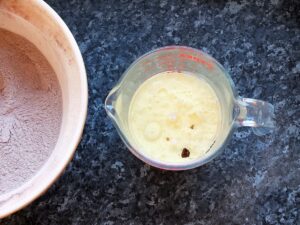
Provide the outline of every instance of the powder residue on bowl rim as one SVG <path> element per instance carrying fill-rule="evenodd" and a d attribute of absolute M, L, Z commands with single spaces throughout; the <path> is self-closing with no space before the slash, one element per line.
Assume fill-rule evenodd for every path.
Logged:
<path fill-rule="evenodd" d="M 27 40 L 20 36 L 0 28 L 0 134 L 0 195 L 13 190 L 19 187 L 35 175 L 47 160 L 54 149 L 59 135 L 62 117 L 62 94 L 56 74 L 46 59 L 36 47 Z"/>

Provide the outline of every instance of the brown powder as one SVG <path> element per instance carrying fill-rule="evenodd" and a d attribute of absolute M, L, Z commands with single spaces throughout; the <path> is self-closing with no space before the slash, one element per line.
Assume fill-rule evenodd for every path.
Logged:
<path fill-rule="evenodd" d="M 62 116 L 62 96 L 60 87 L 55 73 L 45 58 L 37 48 L 27 40 L 20 36 L 2 29 L 0 29 L 0 195 L 19 187 L 37 173 L 53 151 L 59 135 Z"/>

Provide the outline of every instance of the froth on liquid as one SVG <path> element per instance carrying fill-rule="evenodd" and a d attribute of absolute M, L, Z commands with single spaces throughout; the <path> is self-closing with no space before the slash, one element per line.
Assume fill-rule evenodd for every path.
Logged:
<path fill-rule="evenodd" d="M 165 72 L 156 75 L 144 82 L 137 90 L 130 104 L 128 123 L 130 132 L 136 145 L 137 150 L 151 158 L 163 162 L 174 163 L 178 163 L 203 157 L 213 144 L 221 121 L 221 113 L 220 104 L 213 88 L 204 80 L 189 74 L 174 72 Z"/>

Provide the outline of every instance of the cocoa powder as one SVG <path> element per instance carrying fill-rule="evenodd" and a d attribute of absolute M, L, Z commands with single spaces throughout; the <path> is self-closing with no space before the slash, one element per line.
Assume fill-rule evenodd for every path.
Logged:
<path fill-rule="evenodd" d="M 49 157 L 54 149 L 59 135 L 62 116 L 62 96 L 60 87 L 55 73 L 46 59 L 36 47 L 31 42 L 20 36 L 0 28 L 0 195 L 19 187 L 37 173 Z"/>

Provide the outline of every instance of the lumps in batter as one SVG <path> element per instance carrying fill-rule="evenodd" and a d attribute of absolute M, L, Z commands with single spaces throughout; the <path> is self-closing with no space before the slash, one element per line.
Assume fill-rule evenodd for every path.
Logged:
<path fill-rule="evenodd" d="M 174 72 L 167 72 L 158 74 L 147 80 L 138 88 L 130 104 L 129 116 L 128 123 L 130 132 L 136 145 L 137 150 L 151 158 L 161 162 L 178 163 L 200 158 L 208 151 L 214 142 L 221 119 L 221 114 L 220 103 L 214 90 L 205 80 L 189 74 Z"/>

